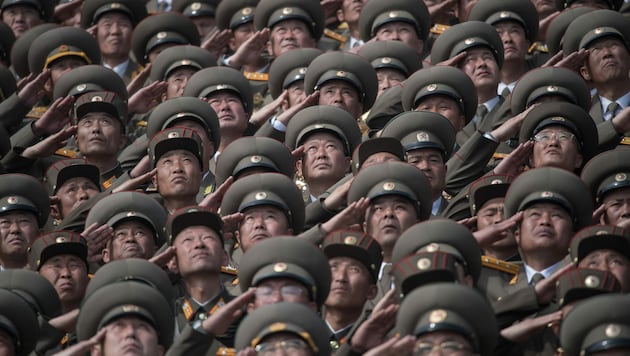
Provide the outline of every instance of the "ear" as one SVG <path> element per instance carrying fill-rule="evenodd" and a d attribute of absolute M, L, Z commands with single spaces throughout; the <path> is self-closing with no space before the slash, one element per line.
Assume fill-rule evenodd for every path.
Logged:
<path fill-rule="evenodd" d="M 271 57 L 275 57 L 275 55 L 273 53 L 273 42 L 271 36 L 270 38 L 266 44 L 267 49 L 267 53 L 269 53 Z"/>
<path fill-rule="evenodd" d="M 151 178 L 152 183 L 155 187 L 157 191 L 158 187 L 157 173 L 155 174 L 151 177 Z"/>
<path fill-rule="evenodd" d="M 121 134 L 121 138 L 118 149 L 121 150 L 125 147 L 126 147 L 127 141 L 127 136 L 124 132 L 122 133 Z"/>
<path fill-rule="evenodd" d="M 588 69 L 587 65 L 582 65 L 584 66 L 581 66 L 579 71 L 582 76 L 585 79 L 583 80 L 589 81 L 591 80 L 591 76 L 589 68 Z"/>
<path fill-rule="evenodd" d="M 343 22 L 345 21 L 345 17 L 342 9 L 338 9 L 336 12 L 336 17 L 339 22 Z"/>
<path fill-rule="evenodd" d="M 517 243 L 517 245 L 520 245 L 520 230 L 518 226 L 514 232 L 514 236 L 515 240 Z"/>
<path fill-rule="evenodd" d="M 581 154 L 577 154 L 574 164 L 574 168 L 577 169 L 578 169 L 582 166 L 583 160 L 583 156 Z"/>
<path fill-rule="evenodd" d="M 345 172 L 350 172 L 351 168 L 351 157 L 345 157 L 345 163 L 346 169 L 345 167 Z"/>
<path fill-rule="evenodd" d="M 233 34 L 228 41 L 228 46 L 232 51 L 236 51 L 235 42 L 235 41 Z"/>
<path fill-rule="evenodd" d="M 104 263 L 106 263 L 110 262 L 110 253 L 108 248 L 107 247 L 102 250 L 102 259 Z"/>
<path fill-rule="evenodd" d="M 94 345 L 93 345 L 90 351 L 90 355 L 93 356 L 100 356 L 102 355 L 101 348 L 101 343 L 98 344 Z"/>
<path fill-rule="evenodd" d="M 296 174 L 303 177 L 303 159 L 300 159 L 295 162 L 296 172 Z"/>
<path fill-rule="evenodd" d="M 227 251 L 223 250 L 222 249 L 223 254 L 222 252 L 222 265 L 224 266 L 228 264 L 229 263 L 228 254 L 227 256 Z"/>
<path fill-rule="evenodd" d="M 60 205 L 56 203 L 50 205 L 50 216 L 54 218 L 55 219 L 63 219 L 63 217 L 61 215 L 61 210 L 59 206 Z"/>
<path fill-rule="evenodd" d="M 368 287 L 367 295 L 366 296 L 368 300 L 371 300 L 375 298 L 378 292 L 378 287 L 374 284 L 373 284 Z"/>
<path fill-rule="evenodd" d="M 44 90 L 48 93 L 52 93 L 53 91 L 52 79 L 49 78 L 44 84 Z"/>

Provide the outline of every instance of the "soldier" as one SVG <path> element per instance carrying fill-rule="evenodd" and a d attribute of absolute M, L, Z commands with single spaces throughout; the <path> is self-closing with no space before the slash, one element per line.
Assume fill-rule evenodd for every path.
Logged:
<path fill-rule="evenodd" d="M 585 6 L 590 7 L 597 9 L 602 9 L 617 10 L 621 7 L 624 2 L 619 0 L 588 0 L 584 1 L 570 0 L 564 0 L 564 7 L 569 9 L 574 8 Z"/>
<path fill-rule="evenodd" d="M 28 30 L 38 25 L 52 20 L 54 9 L 54 2 L 51 0 L 36 0 L 32 1 L 26 0 L 15 0 L 11 1 L 3 1 L 0 7 L 2 22 L 10 26 L 16 39 L 21 36 Z"/>
<path fill-rule="evenodd" d="M 550 55 L 552 56 L 563 50 L 563 39 L 567 28 L 573 20 L 580 16 L 589 12 L 594 11 L 594 8 L 588 7 L 573 7 L 573 8 L 563 10 L 559 15 L 552 19 L 548 27 L 545 38 L 547 47 Z"/>
<path fill-rule="evenodd" d="M 17 75 L 18 78 L 24 78 L 30 74 L 28 59 L 28 53 L 33 41 L 40 35 L 52 29 L 60 27 L 59 25 L 51 23 L 45 23 L 36 26 L 25 32 L 21 37 L 16 39 L 10 51 L 11 66 Z"/>
<path fill-rule="evenodd" d="M 0 352 L 6 355 L 26 355 L 31 353 L 35 348 L 39 333 L 39 329 L 37 322 L 36 314 L 26 300 L 18 294 L 6 289 L 0 289 L 0 313 L 4 320 L 0 328 L 0 337 L 3 341 L 0 347 Z"/>
<path fill-rule="evenodd" d="M 358 53 L 369 61 L 376 72 L 378 83 L 378 91 L 377 96 L 387 89 L 399 85 L 410 76 L 418 70 L 422 68 L 421 58 L 412 48 L 401 42 L 395 41 L 376 41 L 378 42 L 367 44 L 362 46 Z"/>
<path fill-rule="evenodd" d="M 185 16 L 191 19 L 195 25 L 201 39 L 207 39 L 216 24 L 215 13 L 216 15 L 216 9 L 221 0 L 174 0 L 172 6 L 172 10 L 182 13 Z"/>
<path fill-rule="evenodd" d="M 340 50 L 346 51 L 364 44 L 364 42 L 361 38 L 359 26 L 360 14 L 367 1 L 368 0 L 343 0 L 340 7 L 336 12 L 336 18 L 340 23 L 345 24 L 346 28 L 340 33 L 333 32 L 334 35 L 330 34 L 331 30 L 324 29 L 324 35 L 336 39 L 340 42 Z"/>
<path fill-rule="evenodd" d="M 255 11 L 258 1 L 256 0 L 236 0 L 232 1 L 221 1 L 217 7 L 216 12 L 216 25 L 219 30 L 231 29 L 231 37 L 229 41 L 226 56 L 220 59 L 224 65 L 229 62 L 228 58 L 236 52 L 246 40 L 250 38 L 255 31 L 253 21 Z M 261 56 L 256 56 L 255 61 L 252 65 L 253 68 L 264 67 L 266 60 Z"/>
<path fill-rule="evenodd" d="M 302 48 L 290 51 L 276 58 L 270 67 L 268 84 L 269 88 L 269 95 L 274 99 L 280 96 L 285 90 L 288 91 L 287 98 L 287 107 L 291 107 L 300 103 L 306 98 L 304 83 L 305 74 L 310 63 L 318 56 L 322 54 L 320 50 L 313 48 Z"/>

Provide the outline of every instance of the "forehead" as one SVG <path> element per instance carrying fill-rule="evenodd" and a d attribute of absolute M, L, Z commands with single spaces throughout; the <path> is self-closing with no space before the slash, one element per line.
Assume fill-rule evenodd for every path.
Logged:
<path fill-rule="evenodd" d="M 553 203 L 547 202 L 537 202 L 527 207 L 524 211 L 528 211 L 536 209 L 548 210 L 558 212 L 562 212 L 562 213 L 567 215 L 568 217 L 568 212 L 561 206 Z"/>
<path fill-rule="evenodd" d="M 12 211 L 5 213 L 0 214 L 0 219 L 8 219 L 23 218 L 27 218 L 35 220 L 36 218 L 35 214 L 29 211 L 24 210 L 20 210 L 18 211 Z"/>
<path fill-rule="evenodd" d="M 131 23 L 131 19 L 125 14 L 121 12 L 113 11 L 109 11 L 111 12 L 107 12 L 99 17 L 97 24 L 100 24 L 101 22 L 112 21 L 121 22 L 123 21 Z"/>
<path fill-rule="evenodd" d="M 197 72 L 197 70 L 190 67 L 183 66 L 178 68 L 171 71 L 167 79 L 174 78 L 174 77 L 191 76 L 195 73 Z"/>
<path fill-rule="evenodd" d="M 279 288 L 285 286 L 295 286 L 307 288 L 303 284 L 298 281 L 294 279 L 283 277 L 273 277 L 264 280 L 258 283 L 257 287 L 262 287 Z"/>
<path fill-rule="evenodd" d="M 47 260 L 44 263 L 44 265 L 48 264 L 50 261 L 54 260 L 73 261 L 80 261 L 82 262 L 81 258 L 73 254 L 58 254 L 51 257 Z"/>
<path fill-rule="evenodd" d="M 96 187 L 96 185 L 89 179 L 85 177 L 73 177 L 64 181 L 64 183 L 59 187 L 61 188 L 65 187 L 69 185 L 75 184 L 79 185 L 88 184 L 93 186 Z"/>
<path fill-rule="evenodd" d="M 240 96 L 236 93 L 232 91 L 228 90 L 220 90 L 222 91 L 217 91 L 210 94 L 207 97 L 208 100 L 225 100 L 232 99 L 241 102 L 241 100 Z"/>
<path fill-rule="evenodd" d="M 545 132 L 543 133 L 561 132 L 572 133 L 569 129 L 564 126 L 558 125 L 548 125 L 550 126 L 545 126 L 541 131 L 540 129 L 539 133 Z"/>
<path fill-rule="evenodd" d="M 445 105 L 445 104 L 453 106 L 458 106 L 458 105 L 455 99 L 451 97 L 446 95 L 437 94 L 435 95 L 429 95 L 422 98 L 418 100 L 419 101 L 415 104 L 418 106 L 425 105 L 434 105 L 436 104 Z"/>
<path fill-rule="evenodd" d="M 370 205 L 385 204 L 389 204 L 400 203 L 412 205 L 412 202 L 406 198 L 403 197 L 398 195 L 384 195 L 370 201 Z"/>
<path fill-rule="evenodd" d="M 626 199 L 630 198 L 630 187 L 625 187 L 627 188 L 616 189 L 606 194 L 603 199 L 604 202 L 620 199 Z"/>
<path fill-rule="evenodd" d="M 307 24 L 304 21 L 295 19 L 287 19 L 289 20 L 284 20 L 277 23 L 272 27 L 272 31 L 277 28 L 290 27 L 298 27 L 307 28 Z"/>
<path fill-rule="evenodd" d="M 622 258 L 627 261 L 629 261 L 627 257 L 624 255 L 615 250 L 609 249 L 598 249 L 592 251 L 584 257 L 584 259 L 609 258 L 618 258 L 618 257 Z"/>
<path fill-rule="evenodd" d="M 347 82 L 343 80 L 333 79 L 334 80 L 329 80 L 324 83 L 320 86 L 320 91 L 323 91 L 327 89 L 343 89 L 347 90 L 350 89 L 356 92 L 357 90 L 354 86 Z"/>
<path fill-rule="evenodd" d="M 498 198 L 494 198 L 487 201 L 479 208 L 479 211 L 486 209 L 491 209 L 502 208 L 504 203 L 505 199 L 504 197 L 500 197 Z"/>
<path fill-rule="evenodd" d="M 415 149 L 407 152 L 408 156 L 408 158 L 427 158 L 434 157 L 439 156 L 437 157 L 442 157 L 442 153 L 440 150 L 433 148 L 418 148 L 420 149 Z"/>
<path fill-rule="evenodd" d="M 446 341 L 458 341 L 463 343 L 464 345 L 471 346 L 469 342 L 467 341 L 465 337 L 457 333 L 449 331 L 436 331 L 424 334 L 417 337 L 417 342 L 427 342 L 438 343 Z"/>
<path fill-rule="evenodd" d="M 153 230 L 147 222 L 140 218 L 130 218 L 125 220 L 124 220 L 114 226 L 114 229 L 118 230 L 119 229 L 138 228 L 142 228 L 150 230 Z"/>
<path fill-rule="evenodd" d="M 243 214 L 268 213 L 284 214 L 284 211 L 272 205 L 255 205 L 257 206 L 250 207 L 242 211 Z"/>
<path fill-rule="evenodd" d="M 377 32 L 378 32 L 385 29 L 390 29 L 388 30 L 395 29 L 407 29 L 411 31 L 415 32 L 415 30 L 414 26 L 406 22 L 400 21 L 392 21 L 394 22 L 389 22 L 380 26 L 377 30 Z"/>
<path fill-rule="evenodd" d="M 90 112 L 85 115 L 79 118 L 79 121 L 90 119 L 95 120 L 108 120 L 113 122 L 117 122 L 119 120 L 113 116 L 108 113 L 104 112 Z"/>
<path fill-rule="evenodd" d="M 517 28 L 523 31 L 525 31 L 525 30 L 521 23 L 517 21 L 513 20 L 504 20 L 506 21 L 501 21 L 494 24 L 494 27 L 498 30 L 516 29 Z"/>
<path fill-rule="evenodd" d="M 170 150 L 165 153 L 160 157 L 159 161 L 161 161 L 168 158 L 179 157 L 194 157 L 193 153 L 187 150 L 181 149 L 177 149 L 173 150 Z"/>
<path fill-rule="evenodd" d="M 609 36 L 605 36 L 597 39 L 588 44 L 587 48 L 597 47 L 598 46 L 615 44 L 624 45 L 623 41 L 618 37 L 613 35 Z"/>
<path fill-rule="evenodd" d="M 303 141 L 303 145 L 312 144 L 317 142 L 318 141 L 332 142 L 337 143 L 341 145 L 343 144 L 341 140 L 335 135 L 329 132 L 325 131 L 319 131 L 308 135 Z"/>
<path fill-rule="evenodd" d="M 329 258 L 329 263 L 342 264 L 354 265 L 363 266 L 363 264 L 358 260 L 354 258 L 346 256 L 336 256 L 338 257 L 333 257 Z M 365 269 L 365 270 L 367 274 L 367 269 Z"/>
<path fill-rule="evenodd" d="M 180 232 L 176 237 L 195 236 L 211 236 L 219 240 L 221 240 L 219 236 L 215 231 L 210 228 L 206 226 L 200 225 L 191 226 L 187 227 Z"/>

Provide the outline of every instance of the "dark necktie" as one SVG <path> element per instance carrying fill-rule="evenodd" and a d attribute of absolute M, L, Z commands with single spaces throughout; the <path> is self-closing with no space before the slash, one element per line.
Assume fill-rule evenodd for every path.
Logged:
<path fill-rule="evenodd" d="M 608 111 L 611 115 L 610 117 L 611 119 L 615 117 L 618 113 L 620 111 L 621 107 L 617 102 L 611 102 L 608 106 Z"/>
<path fill-rule="evenodd" d="M 476 112 L 477 122 L 479 123 L 485 118 L 488 113 L 488 110 L 485 105 L 481 104 L 482 105 L 479 105 Z"/>
<path fill-rule="evenodd" d="M 536 285 L 539 282 L 545 278 L 543 274 L 539 273 L 535 273 L 532 277 L 531 282 L 532 285 Z"/>

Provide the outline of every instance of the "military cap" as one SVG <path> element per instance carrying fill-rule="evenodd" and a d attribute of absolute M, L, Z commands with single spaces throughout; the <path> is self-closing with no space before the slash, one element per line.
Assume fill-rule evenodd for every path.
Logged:
<path fill-rule="evenodd" d="M 83 94 L 79 96 L 75 103 L 75 116 L 77 121 L 80 121 L 86 114 L 97 112 L 104 112 L 119 120 L 121 124 L 121 128 L 124 132 L 128 118 L 128 109 L 126 101 L 113 92 L 107 91 L 96 91 Z"/>
<path fill-rule="evenodd" d="M 54 231 L 39 236 L 32 244 L 29 249 L 29 262 L 31 269 L 38 271 L 46 261 L 55 256 L 67 254 L 75 255 L 85 262 L 87 268 L 87 258 L 88 250 L 87 243 L 83 237 L 79 234 L 71 231 Z"/>
<path fill-rule="evenodd" d="M 353 174 L 357 174 L 367 159 L 371 156 L 378 153 L 389 153 L 397 157 L 401 161 L 406 161 L 406 153 L 402 145 L 398 139 L 390 137 L 375 137 L 362 142 L 354 151 L 352 159 L 352 166 Z"/>
<path fill-rule="evenodd" d="M 29 68 L 28 54 L 34 40 L 42 34 L 56 28 L 61 27 L 57 24 L 49 23 L 44 23 L 31 28 L 18 38 L 15 41 L 10 51 L 10 57 L 13 68 L 20 78 L 28 76 L 31 72 Z"/>
<path fill-rule="evenodd" d="M 363 232 L 354 230 L 339 230 L 328 233 L 320 245 L 324 253 L 328 258 L 341 257 L 348 257 L 356 259 L 366 267 L 372 278 L 372 282 L 376 283 L 378 279 L 378 275 L 383 258 L 382 250 L 378 242 L 369 235 Z"/>
<path fill-rule="evenodd" d="M 221 1 L 217 7 L 215 18 L 217 27 L 221 30 L 228 29 L 234 29 L 237 27 L 246 23 L 253 22 L 255 10 L 259 0 L 233 0 L 231 1 Z"/>
<path fill-rule="evenodd" d="M 34 271 L 23 269 L 8 269 L 0 272 L 0 289 L 4 289 L 9 290 L 17 294 L 28 303 L 31 309 L 43 316 L 45 320 L 49 320 L 62 314 L 61 302 L 53 285 L 44 277 Z"/>
<path fill-rule="evenodd" d="M 89 226 L 95 222 L 99 225 L 106 224 L 112 227 L 123 221 L 131 219 L 140 220 L 152 229 L 157 243 L 162 243 L 166 241 L 164 234 L 164 223 L 167 217 L 167 214 L 162 206 L 155 200 L 146 194 L 132 191 L 113 193 L 112 194 L 98 201 L 91 209 L 86 218 L 85 226 Z"/>
<path fill-rule="evenodd" d="M 472 48 L 481 46 L 489 49 L 492 53 L 500 69 L 502 67 L 504 59 L 504 51 L 503 44 L 499 35 L 494 27 L 484 22 L 476 21 L 468 21 L 453 26 L 449 28 L 440 35 L 433 45 L 431 53 L 431 63 L 435 64 L 449 59 Z"/>
<path fill-rule="evenodd" d="M 580 16 L 589 12 L 594 11 L 594 8 L 584 6 L 564 10 L 550 22 L 545 39 L 550 55 L 553 55 L 562 50 L 565 32 L 571 22 Z"/>
<path fill-rule="evenodd" d="M 133 31 L 132 44 L 132 51 L 136 60 L 140 65 L 144 65 L 149 62 L 149 56 L 151 52 L 159 46 L 166 44 L 177 45 L 190 45 L 199 46 L 200 42 L 200 35 L 193 21 L 178 12 L 168 12 L 154 15 L 146 18 L 139 23 Z"/>
<path fill-rule="evenodd" d="M 288 177 L 292 177 L 295 171 L 295 165 L 293 157 L 290 150 L 281 142 L 272 138 L 264 137 L 246 136 L 236 140 L 225 148 L 217 159 L 215 173 L 215 180 L 217 185 L 221 185 L 228 177 L 233 176 L 236 180 L 244 173 L 251 169 L 257 169 L 260 171 L 280 173 Z"/>
<path fill-rule="evenodd" d="M 556 285 L 556 295 L 561 306 L 565 306 L 577 301 L 592 297 L 596 295 L 607 293 L 621 293 L 621 286 L 619 282 L 611 272 L 594 269 L 576 267 L 569 270 L 559 276 Z"/>
<path fill-rule="evenodd" d="M 400 114 L 392 119 L 382 130 L 381 137 L 392 137 L 400 140 L 406 152 L 418 149 L 422 149 L 429 148 L 438 150 L 441 153 L 445 163 L 451 156 L 455 142 L 455 130 L 450 121 L 443 116 L 437 113 L 426 111 L 408 111 Z"/>
<path fill-rule="evenodd" d="M 11 63 L 10 53 L 13 45 L 16 40 L 15 36 L 11 28 L 6 24 L 3 21 L 0 25 L 0 60 L 6 61 L 8 67 Z"/>
<path fill-rule="evenodd" d="M 582 179 L 590 189 L 591 195 L 601 204 L 605 195 L 611 191 L 630 187 L 630 160 L 627 158 L 630 157 L 630 149 L 626 147 L 618 147 L 618 148 L 604 152 L 592 158 L 584 167 L 581 174 Z"/>
<path fill-rule="evenodd" d="M 602 249 L 607 249 L 616 251 L 630 260 L 630 231 L 617 226 L 609 225 L 593 225 L 582 229 L 576 233 L 573 237 L 569 248 L 569 252 L 574 263 L 578 263 L 589 254 L 594 251 Z"/>
<path fill-rule="evenodd" d="M 493 0 L 481 0 L 471 9 L 468 20 L 483 21 L 491 25 L 506 21 L 510 21 L 518 23 L 523 27 L 526 36 L 529 41 L 533 43 L 537 40 L 539 23 L 538 14 L 534 5 L 530 0 L 513 0 L 509 1 Z"/>
<path fill-rule="evenodd" d="M 172 305 L 162 295 L 158 290 L 147 284 L 135 281 L 121 281 L 101 287 L 83 301 L 76 324 L 76 333 L 79 341 L 87 340 L 93 336 L 101 329 L 117 318 L 128 316 L 138 317 L 148 322 L 154 327 L 158 337 L 158 343 L 168 349 L 173 341 L 175 323 Z"/>
<path fill-rule="evenodd" d="M 428 333 L 440 331 L 453 332 L 464 336 L 472 345 L 472 354 L 491 355 L 498 340 L 498 328 L 493 311 L 485 297 L 475 289 L 460 284 L 446 283 L 436 283 L 427 285 L 416 289 L 406 296 L 399 309 L 397 315 L 396 329 L 402 335 L 420 336 Z"/>
<path fill-rule="evenodd" d="M 146 6 L 143 1 L 131 0 L 85 0 L 85 1 L 82 7 L 81 20 L 81 26 L 84 28 L 88 28 L 96 24 L 101 16 L 109 12 L 119 12 L 128 16 L 134 26 L 136 25 L 148 15 Z"/>
<path fill-rule="evenodd" d="M 583 78 L 574 71 L 565 68 L 557 67 L 546 67 L 544 68 L 537 68 L 526 73 L 517 83 L 512 92 L 510 99 L 510 105 L 513 113 L 519 113 L 524 111 L 537 100 L 543 97 L 552 96 L 560 97 L 564 101 L 580 106 L 586 111 L 590 110 L 591 104 L 591 98 L 590 91 Z"/>
<path fill-rule="evenodd" d="M 450 219 L 432 219 L 413 225 L 403 232 L 397 241 L 392 252 L 392 264 L 394 265 L 406 257 L 416 253 L 425 251 L 430 252 L 441 251 L 449 253 L 457 257 L 458 261 L 463 264 L 468 272 L 476 282 L 479 277 L 481 269 L 481 249 L 478 244 L 471 231 L 462 225 Z"/>
<path fill-rule="evenodd" d="M 293 334 L 304 341 L 315 356 L 329 356 L 331 352 L 329 341 L 330 331 L 320 316 L 312 309 L 299 303 L 281 302 L 260 307 L 247 315 L 239 325 L 235 338 L 235 349 L 240 350 L 251 347 L 257 351 L 257 347 L 264 343 L 266 338 L 275 334 Z"/>
<path fill-rule="evenodd" d="M 305 285 L 310 294 L 310 298 L 319 306 L 323 305 L 329 293 L 331 281 L 331 274 L 327 258 L 320 249 L 305 239 L 293 236 L 279 236 L 260 241 L 251 247 L 244 255 L 239 266 L 239 281 L 240 287 L 243 292 L 269 278 L 287 278 L 294 279 Z"/>
<path fill-rule="evenodd" d="M 552 167 L 542 167 L 529 170 L 519 175 L 512 183 L 506 194 L 505 205 L 505 216 L 510 217 L 533 204 L 540 202 L 552 203 L 560 206 L 566 210 L 573 219 L 573 226 L 575 231 L 583 227 L 591 224 L 592 218 L 593 204 L 586 185 L 574 174 L 563 169 Z"/>
<path fill-rule="evenodd" d="M 2 12 L 7 8 L 18 5 L 34 7 L 37 11 L 41 19 L 47 22 L 51 21 L 53 19 L 54 11 L 55 1 L 51 0 L 3 0 L 0 8 Z"/>
<path fill-rule="evenodd" d="M 613 349 L 621 351 L 630 349 L 630 298 L 623 294 L 610 293 L 589 298 L 578 304 L 564 316 L 560 331 L 560 342 L 564 351 L 564 355 L 570 356 L 589 355 L 609 349 Z"/>
<path fill-rule="evenodd" d="M 319 90 L 324 83 L 331 80 L 340 80 L 348 83 L 357 89 L 357 93 L 363 105 L 363 111 L 368 111 L 372 106 L 376 98 L 378 89 L 378 83 L 376 73 L 369 62 L 364 58 L 355 54 L 337 51 L 325 53 L 314 59 L 308 67 L 305 78 L 304 88 L 307 94 L 312 94 L 314 91 Z"/>
<path fill-rule="evenodd" d="M 148 153 L 152 163 L 152 168 L 155 168 L 159 159 L 164 155 L 170 151 L 181 149 L 191 152 L 198 160 L 200 169 L 203 169 L 203 162 L 202 141 L 196 130 L 184 127 L 175 126 L 161 131 L 152 137 L 149 143 Z"/>
<path fill-rule="evenodd" d="M 468 194 L 467 194 L 470 206 L 470 211 L 473 216 L 477 214 L 478 210 L 486 203 L 491 200 L 497 198 L 504 198 L 510 185 L 514 179 L 514 176 L 510 175 L 496 174 L 491 175 L 486 175 L 478 179 L 469 185 Z"/>
<path fill-rule="evenodd" d="M 617 37 L 628 49 L 630 38 L 630 26 L 628 26 L 628 19 L 618 12 L 610 10 L 595 10 L 578 17 L 567 27 L 563 41 L 563 52 L 565 57 L 573 52 L 583 48 L 588 48 L 592 42 L 604 37 Z"/>
<path fill-rule="evenodd" d="M 299 48 L 284 53 L 275 59 L 271 64 L 269 71 L 269 77 L 268 84 L 270 94 L 274 99 L 281 95 L 283 91 L 287 89 L 293 84 L 299 81 L 303 81 L 309 64 L 317 57 L 324 52 L 316 48 Z"/>
<path fill-rule="evenodd" d="M 597 130 L 595 123 L 587 111 L 577 105 L 566 102 L 549 102 L 541 104 L 530 111 L 525 117 L 520 130 L 519 137 L 519 142 L 522 143 L 531 139 L 542 129 L 549 126 L 562 126 L 575 134 L 579 149 L 585 160 L 590 158 L 596 152 L 598 143 Z"/>
<path fill-rule="evenodd" d="M 31 73 L 39 73 L 48 68 L 55 61 L 61 58 L 68 57 L 72 57 L 81 59 L 87 64 L 100 64 L 101 55 L 97 39 L 84 30 L 79 28 L 66 26 L 52 29 L 38 36 L 32 43 L 28 53 L 28 60 L 29 68 Z"/>
<path fill-rule="evenodd" d="M 413 73 L 422 68 L 422 59 L 414 49 L 399 41 L 375 41 L 377 42 L 368 43 L 361 47 L 358 54 L 368 60 L 375 70 L 384 69 L 392 69 L 401 72 L 405 77 L 409 77 Z"/>
<path fill-rule="evenodd" d="M 605 0 L 602 2 L 605 2 L 611 10 L 619 10 L 623 3 L 626 3 L 622 0 Z M 567 8 L 571 6 L 572 4 L 576 2 L 576 0 L 565 0 L 563 3 L 564 7 Z M 578 3 L 579 5 L 583 5 L 579 2 Z"/>
<path fill-rule="evenodd" d="M 179 209 L 168 216 L 165 229 L 169 242 L 172 246 L 180 232 L 189 227 L 194 226 L 206 226 L 215 232 L 221 239 L 223 242 L 223 224 L 221 217 L 207 208 L 199 206 L 192 206 Z"/>
<path fill-rule="evenodd" d="M 83 159 L 63 159 L 52 164 L 47 170 L 44 177 L 44 182 L 50 196 L 56 195 L 57 191 L 67 180 L 78 177 L 82 177 L 86 178 L 96 185 L 100 192 L 100 175 L 98 167 L 88 163 Z"/>
<path fill-rule="evenodd" d="M 48 193 L 41 183 L 35 178 L 29 175 L 14 173 L 16 174 L 4 174 L 0 175 L 0 214 L 7 213 L 14 211 L 28 211 L 33 213 L 37 218 L 40 228 L 47 222 L 50 209 L 50 203 Z"/>
<path fill-rule="evenodd" d="M 292 229 L 294 234 L 300 233 L 303 228 L 305 216 L 304 205 L 301 192 L 287 175 L 275 173 L 261 173 L 247 176 L 236 180 L 229 188 L 225 194 L 221 207 L 221 214 L 227 215 L 243 211 L 248 208 L 261 205 L 271 205 L 276 207 L 283 211 L 287 215 L 287 219 Z"/>
<path fill-rule="evenodd" d="M 217 65 L 217 59 L 208 51 L 197 46 L 189 45 L 181 45 L 168 48 L 161 52 L 152 63 L 150 77 L 151 81 L 163 81 L 167 80 L 174 70 L 185 67 L 193 69 L 196 71 Z"/>
<path fill-rule="evenodd" d="M 348 204 L 358 200 L 363 197 L 367 197 L 373 199 L 383 196 L 392 195 L 398 195 L 409 199 L 416 207 L 419 221 L 428 219 L 431 214 L 432 204 L 432 197 L 430 188 L 430 184 L 424 173 L 414 166 L 404 162 L 385 162 L 383 163 L 362 169 L 354 179 L 349 190 L 347 200 Z"/>
<path fill-rule="evenodd" d="M 3 101 L 17 91 L 17 85 L 15 77 L 11 71 L 3 65 L 0 69 L 0 101 Z"/>
<path fill-rule="evenodd" d="M 222 0 L 173 0 L 172 7 L 172 11 L 175 11 L 181 13 L 185 16 L 191 18 L 205 16 L 211 17 L 215 17 L 216 7 Z"/>
<path fill-rule="evenodd" d="M 35 348 L 40 332 L 37 317 L 33 310 L 25 300 L 17 294 L 5 289 L 0 289 L 0 329 L 4 330 L 9 336 L 15 347 L 15 355 L 22 356 L 30 355 Z"/>
<path fill-rule="evenodd" d="M 203 99 L 214 93 L 221 91 L 229 91 L 233 92 L 239 96 L 246 112 L 251 115 L 253 111 L 253 90 L 248 80 L 243 76 L 241 72 L 229 67 L 213 67 L 200 70 L 190 77 L 188 82 L 184 91 L 184 96 L 195 97 Z"/>
<path fill-rule="evenodd" d="M 315 40 L 319 40 L 324 30 L 324 11 L 322 5 L 317 1 L 289 0 L 260 0 L 256 8 L 254 19 L 254 27 L 258 32 L 264 28 L 271 29 L 280 22 L 287 20 L 297 20 L 302 21 L 306 24 Z"/>
<path fill-rule="evenodd" d="M 397 85 L 384 90 L 376 99 L 365 120 L 366 125 L 370 128 L 368 133 L 371 138 L 381 129 L 385 126 L 387 122 L 404 110 L 401 101 L 401 94 L 403 90 L 403 85 Z M 409 79 L 408 79 L 404 83 L 408 83 Z"/>
<path fill-rule="evenodd" d="M 393 266 L 391 271 L 397 291 L 403 297 L 415 289 L 431 283 L 447 282 L 458 283 L 458 275 L 457 270 L 458 258 L 453 254 L 437 250 L 432 252 L 420 252 L 404 257 Z"/>
<path fill-rule="evenodd" d="M 88 92 L 105 91 L 113 92 L 126 103 L 128 102 L 128 93 L 124 82 L 121 77 L 117 75 L 114 71 L 98 64 L 80 66 L 62 75 L 55 84 L 53 91 L 53 100 L 67 96 L 73 96 L 77 97 Z"/>
<path fill-rule="evenodd" d="M 157 106 L 151 113 L 148 120 L 147 131 L 147 137 L 151 138 L 159 132 L 170 127 L 176 126 L 179 121 L 186 120 L 191 120 L 199 122 L 206 130 L 207 136 L 213 143 L 215 151 L 218 149 L 220 142 L 220 133 L 219 120 L 214 110 L 204 101 L 200 99 L 191 97 L 180 97 L 165 101 Z"/>
<path fill-rule="evenodd" d="M 95 292 L 103 287 L 117 282 L 126 281 L 137 281 L 148 285 L 159 291 L 166 300 L 173 303 L 176 297 L 173 286 L 166 272 L 154 263 L 144 259 L 138 258 L 127 258 L 109 262 L 98 269 L 91 279 L 87 287 L 84 299 L 86 299 Z"/>
<path fill-rule="evenodd" d="M 418 37 L 424 41 L 427 39 L 431 25 L 431 21 L 428 10 L 424 2 L 412 2 L 405 0 L 390 0 L 386 1 L 372 0 L 366 3 L 361 11 L 361 15 L 359 19 L 359 28 L 361 39 L 366 42 L 375 36 L 379 27 L 388 23 L 395 22 L 403 22 L 411 24 L 416 30 Z"/>
<path fill-rule="evenodd" d="M 314 133 L 323 131 L 332 133 L 341 140 L 348 156 L 353 152 L 356 147 L 361 141 L 361 132 L 355 119 L 351 117 L 349 113 L 342 109 L 333 106 L 323 105 L 318 105 L 306 108 L 300 111 L 292 118 L 287 126 L 285 143 L 291 151 L 302 145 L 307 136 Z"/>
<path fill-rule="evenodd" d="M 477 92 L 473 82 L 465 73 L 455 67 L 445 66 L 436 66 L 428 68 L 422 69 L 413 74 L 405 83 L 401 94 L 403 109 L 407 111 L 415 110 L 419 101 L 429 96 L 438 95 L 442 95 L 450 97 L 458 104 L 461 111 L 465 118 L 466 123 L 470 122 L 475 115 L 478 103 L 477 100 Z"/>

